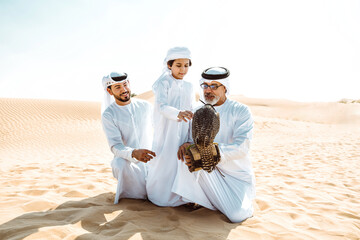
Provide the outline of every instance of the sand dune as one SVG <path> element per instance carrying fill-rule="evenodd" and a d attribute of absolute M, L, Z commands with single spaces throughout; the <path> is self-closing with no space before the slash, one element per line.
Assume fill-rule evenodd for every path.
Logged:
<path fill-rule="evenodd" d="M 302 103 L 272 99 L 253 99 L 240 96 L 230 97 L 250 106 L 255 118 L 255 133 L 252 148 L 253 164 L 257 181 L 257 193 L 254 216 L 240 224 L 230 223 L 221 213 L 203 208 L 193 211 L 184 207 L 170 208 L 158 207 L 145 200 L 122 199 L 118 205 L 113 204 L 116 182 L 112 177 L 110 162 L 112 158 L 100 123 L 100 103 L 25 99 L 0 99 L 0 239 L 208 239 L 360 239 L 360 104 L 324 103 Z M 152 94 L 147 92 L 136 97 L 153 100 Z"/>

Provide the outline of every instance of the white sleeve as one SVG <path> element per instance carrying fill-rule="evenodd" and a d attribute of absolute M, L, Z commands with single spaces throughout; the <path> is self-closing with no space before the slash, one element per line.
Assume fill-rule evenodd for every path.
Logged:
<path fill-rule="evenodd" d="M 174 107 L 168 105 L 168 91 L 169 87 L 167 82 L 164 81 L 160 83 L 156 85 L 157 86 L 153 88 L 153 91 L 155 95 L 155 105 L 157 105 L 157 108 L 162 115 L 167 118 L 171 120 L 178 120 L 178 115 L 180 111 L 180 110 Z"/>
<path fill-rule="evenodd" d="M 124 145 L 121 132 L 115 124 L 110 114 L 104 113 L 102 116 L 102 125 L 106 135 L 110 149 L 116 157 L 119 157 L 127 160 L 131 162 L 137 163 L 139 161 L 131 157 L 132 153 L 134 149 L 130 147 Z"/>
<path fill-rule="evenodd" d="M 252 138 L 253 126 L 253 119 L 251 113 L 248 108 L 246 108 L 236 114 L 234 122 L 233 136 L 232 137 L 233 140 L 231 144 L 219 143 L 219 146 L 221 154 L 221 161 L 222 163 L 233 160 L 237 160 L 246 159 L 249 152 L 250 146 L 250 142 Z"/>

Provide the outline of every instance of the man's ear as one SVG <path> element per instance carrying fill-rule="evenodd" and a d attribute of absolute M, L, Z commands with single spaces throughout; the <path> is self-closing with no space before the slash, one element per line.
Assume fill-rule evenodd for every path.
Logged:
<path fill-rule="evenodd" d="M 111 95 L 113 95 L 111 88 L 112 87 L 108 88 L 107 87 L 107 92 Z"/>
<path fill-rule="evenodd" d="M 167 63 L 167 67 L 170 71 L 171 70 L 171 66 L 168 64 Z"/>

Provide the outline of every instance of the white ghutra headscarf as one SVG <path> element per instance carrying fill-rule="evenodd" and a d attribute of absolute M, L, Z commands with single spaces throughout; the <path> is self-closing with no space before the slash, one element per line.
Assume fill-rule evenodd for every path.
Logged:
<path fill-rule="evenodd" d="M 168 50 L 167 55 L 165 58 L 163 63 L 167 69 L 167 62 L 171 60 L 180 59 L 191 59 L 191 54 L 190 50 L 186 47 L 173 47 Z"/>
<path fill-rule="evenodd" d="M 206 83 L 210 85 L 212 81 L 215 81 L 220 83 L 225 86 L 226 90 L 226 96 L 228 96 L 230 91 L 230 80 L 229 75 L 230 77 L 230 71 L 227 69 L 223 67 L 212 67 L 203 71 L 202 76 L 203 77 L 199 80 L 199 84 Z M 203 97 L 202 90 L 200 95 L 202 100 L 204 100 Z"/>
<path fill-rule="evenodd" d="M 164 76 L 169 75 L 171 74 L 171 70 L 169 69 L 167 65 L 168 61 L 178 59 L 187 59 L 191 60 L 191 54 L 190 50 L 186 47 L 174 47 L 169 49 L 165 58 L 163 62 L 163 71 L 161 75 L 155 82 L 153 85 L 153 89 L 155 88 L 164 77 Z"/>
<path fill-rule="evenodd" d="M 104 91 L 104 96 L 101 108 L 101 114 L 115 101 L 113 96 L 110 95 L 107 90 L 108 87 L 117 83 L 122 83 L 120 82 L 128 81 L 128 77 L 126 73 L 111 72 L 109 75 L 103 77 L 102 79 L 102 83 Z"/>

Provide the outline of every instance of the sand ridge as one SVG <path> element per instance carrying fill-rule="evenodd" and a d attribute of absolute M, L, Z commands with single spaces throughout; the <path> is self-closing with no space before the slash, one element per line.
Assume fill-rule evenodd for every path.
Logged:
<path fill-rule="evenodd" d="M 360 171 L 360 127 L 359 104 L 323 103 L 302 103 L 272 99 L 253 99 L 240 96 L 231 96 L 231 98 L 249 105 L 254 115 L 255 129 L 252 150 L 253 165 L 256 176 L 257 197 L 254 203 L 255 215 L 242 223 L 230 223 L 221 213 L 203 208 L 193 211 L 184 207 L 170 208 L 158 207 L 145 200 L 124 199 L 117 205 L 113 204 L 116 182 L 112 176 L 110 165 L 112 157 L 101 127 L 100 112 L 100 103 L 88 102 L 26 99 L 0 99 L 0 172 L 1 176 L 0 199 L 0 239 L 360 239 Z M 153 102 L 153 95 L 148 92 L 138 96 Z"/>

